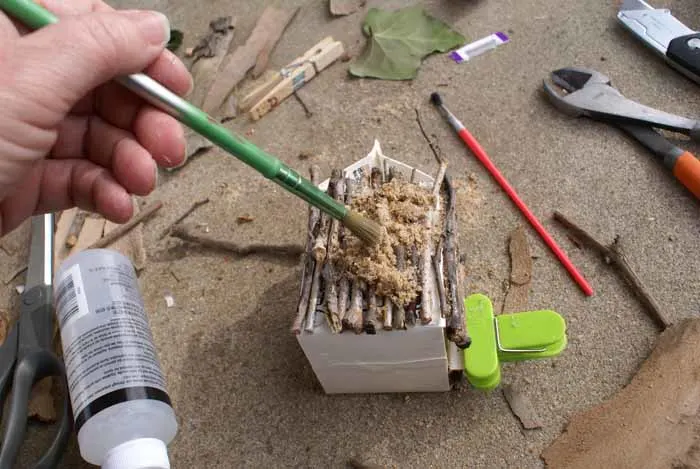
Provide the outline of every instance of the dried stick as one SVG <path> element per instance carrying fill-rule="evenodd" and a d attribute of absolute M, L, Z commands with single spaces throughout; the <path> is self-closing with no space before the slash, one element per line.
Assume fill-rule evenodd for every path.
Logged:
<path fill-rule="evenodd" d="M 440 258 L 443 251 L 443 234 L 440 238 L 436 247 L 436 250 L 433 256 L 433 267 L 436 273 L 437 277 L 436 279 L 442 317 L 447 317 L 448 305 L 443 276 L 439 275 L 443 270 L 440 263 Z"/>
<path fill-rule="evenodd" d="M 384 298 L 383 319 L 383 329 L 388 331 L 393 329 L 393 302 L 387 297 Z"/>
<path fill-rule="evenodd" d="M 410 325 L 414 325 L 418 317 L 417 306 L 420 302 L 421 296 L 417 291 L 415 299 L 408 304 L 406 309 L 407 313 L 407 318 L 406 322 Z M 417 247 L 415 245 L 411 247 L 411 251 L 410 255 L 411 259 L 411 263 L 418 279 L 422 278 L 421 271 L 422 267 L 420 263 L 420 258 Z"/>
<path fill-rule="evenodd" d="M 76 245 L 77 242 L 84 223 L 88 213 L 86 210 L 79 209 L 70 226 L 65 240 L 65 245 L 67 248 L 71 248 Z"/>
<path fill-rule="evenodd" d="M 376 334 L 378 327 L 379 322 L 378 317 L 377 298 L 374 286 L 370 286 L 368 290 L 368 305 L 367 312 L 366 316 L 364 320 L 364 331 L 368 334 L 372 335 Z"/>
<path fill-rule="evenodd" d="M 229 241 L 220 240 L 206 236 L 199 235 L 192 232 L 185 226 L 181 225 L 173 226 L 172 236 L 187 242 L 193 243 L 210 249 L 229 252 L 238 256 L 243 257 L 253 255 L 267 255 L 275 257 L 298 257 L 304 253 L 304 247 L 293 244 L 272 245 L 262 244 L 252 244 L 243 246 Z"/>
<path fill-rule="evenodd" d="M 156 201 L 141 211 L 125 224 L 121 225 L 88 247 L 87 249 L 96 249 L 108 246 L 128 233 L 140 223 L 144 222 L 162 208 L 163 204 L 161 201 Z"/>
<path fill-rule="evenodd" d="M 619 244 L 619 237 L 611 244 L 606 246 L 598 241 L 559 212 L 555 210 L 554 215 L 554 219 L 560 223 L 582 241 L 594 249 L 602 256 L 606 263 L 611 264 L 617 269 L 619 273 L 628 284 L 634 293 L 644 306 L 655 323 L 663 330 L 670 326 L 672 322 L 662 310 L 653 296 L 647 290 L 638 275 L 634 272 L 622 251 Z"/>
<path fill-rule="evenodd" d="M 459 265 L 459 256 L 457 244 L 457 232 L 456 199 L 454 188 L 449 177 L 445 177 L 444 182 L 447 195 L 447 203 L 445 224 L 444 260 L 447 272 L 447 290 L 450 313 L 447 317 L 447 323 L 446 332 L 449 340 L 453 342 L 461 349 L 467 348 L 471 342 L 466 329 L 464 305 L 460 284 Z"/>
<path fill-rule="evenodd" d="M 406 317 L 407 313 L 404 305 L 394 303 L 393 310 L 392 325 L 393 329 L 406 329 Z M 397 260 L 396 264 L 398 272 L 404 272 L 406 268 L 405 257 L 405 250 L 404 246 L 398 245 L 394 247 L 394 253 Z"/>
<path fill-rule="evenodd" d="M 318 297 L 320 290 L 320 282 L 323 266 L 326 258 L 330 227 L 330 218 L 325 212 L 320 214 L 319 229 L 313 244 L 312 253 L 315 263 L 307 312 L 305 331 L 309 332 L 313 332 L 315 324 L 315 315 L 318 302 Z M 331 187 L 330 183 L 327 192 L 332 195 L 330 192 Z"/>
<path fill-rule="evenodd" d="M 158 238 L 159 240 L 164 238 L 169 235 L 175 225 L 179 225 L 185 219 L 198 208 L 205 204 L 209 203 L 209 197 L 201 200 L 194 202 L 189 208 L 164 230 Z"/>
<path fill-rule="evenodd" d="M 338 289 L 339 301 L 339 313 L 342 318 L 342 323 L 344 328 L 352 328 L 352 324 L 350 320 L 350 311 L 348 307 L 348 299 L 350 294 L 351 284 L 350 280 L 347 275 L 343 275 L 340 279 Z M 353 179 L 350 178 L 346 179 L 346 205 L 350 206 L 356 194 L 362 192 L 367 186 L 367 179 L 364 174 L 360 179 L 359 183 Z M 344 248 L 346 244 L 345 234 L 346 232 L 343 227 L 343 238 L 342 242 Z"/>
<path fill-rule="evenodd" d="M 311 254 L 311 250 L 320 216 L 320 210 L 309 204 L 309 211 L 307 231 L 307 240 L 304 255 L 302 278 L 300 289 L 300 295 L 297 310 L 297 315 L 291 329 L 293 333 L 300 334 L 302 329 L 307 312 L 311 287 L 311 276 L 314 269 L 315 262 Z M 310 169 L 310 177 L 311 181 L 314 185 L 318 185 L 320 178 L 320 169 L 318 165 L 312 165 Z"/>
<path fill-rule="evenodd" d="M 424 224 L 424 244 L 420 259 L 421 267 L 421 310 L 420 314 L 422 324 L 429 324 L 432 320 L 432 303 L 428 291 L 428 273 L 432 266 L 432 218 L 437 211 L 437 205 L 442 184 L 447 168 L 447 164 L 446 160 L 442 155 L 436 143 L 428 137 L 421 120 L 419 111 L 415 108 L 416 120 L 422 135 L 428 144 L 432 152 L 439 164 L 439 169 L 434 179 L 433 190 L 433 194 L 436 200 L 436 206 L 427 214 Z M 437 276 L 440 272 L 435 272 Z"/>
<path fill-rule="evenodd" d="M 339 222 L 334 219 L 331 222 L 323 276 L 325 290 L 324 295 L 328 322 L 330 330 L 334 333 L 338 333 L 342 331 L 341 319 L 339 315 L 338 300 L 338 295 L 336 287 L 337 282 L 335 268 L 335 259 L 333 259 L 333 250 L 338 246 L 338 238 Z M 345 185 L 341 170 L 333 169 L 330 183 L 329 192 L 334 195 L 335 199 L 342 202 L 345 197 Z"/>
<path fill-rule="evenodd" d="M 352 283 L 351 297 L 350 304 L 347 315 L 343 322 L 346 328 L 352 330 L 357 334 L 361 333 L 363 329 L 363 290 L 365 290 L 365 283 L 355 278 Z"/>

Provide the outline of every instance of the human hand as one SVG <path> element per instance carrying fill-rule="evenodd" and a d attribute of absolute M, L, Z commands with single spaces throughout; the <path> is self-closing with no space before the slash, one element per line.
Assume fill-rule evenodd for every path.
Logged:
<path fill-rule="evenodd" d="M 169 25 L 166 18 L 158 13 L 141 11 L 116 11 L 100 0 L 42 0 L 42 5 L 60 17 L 60 22 L 30 33 L 0 12 L 0 196 L 0 236 L 11 231 L 33 214 L 62 210 L 75 206 L 99 213 L 115 223 L 125 223 L 134 213 L 130 194 L 147 195 L 155 188 L 158 166 L 173 167 L 183 163 L 186 147 L 183 128 L 174 118 L 152 107 L 111 80 L 119 76 L 143 71 L 177 94 L 185 96 L 192 88 L 192 78 L 180 60 L 164 47 L 169 37 Z"/>

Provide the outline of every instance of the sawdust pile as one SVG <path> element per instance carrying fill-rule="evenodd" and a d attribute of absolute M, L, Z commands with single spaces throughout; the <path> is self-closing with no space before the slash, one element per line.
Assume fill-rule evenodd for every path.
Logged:
<path fill-rule="evenodd" d="M 374 286 L 377 295 L 390 297 L 396 304 L 405 305 L 416 299 L 420 291 L 418 266 L 413 263 L 418 257 L 414 250 L 419 253 L 423 246 L 423 237 L 425 230 L 425 221 L 430 209 L 435 203 L 434 197 L 427 189 L 400 179 L 394 179 L 373 191 L 367 190 L 353 200 L 350 208 L 381 223 L 384 231 L 381 241 L 375 246 L 367 246 L 355 237 L 346 235 L 348 242 L 345 248 L 338 251 L 338 263 L 344 270 L 344 274 L 364 281 L 370 286 Z M 395 250 L 399 246 L 403 247 L 406 254 L 406 262 L 404 271 L 398 271 Z"/>

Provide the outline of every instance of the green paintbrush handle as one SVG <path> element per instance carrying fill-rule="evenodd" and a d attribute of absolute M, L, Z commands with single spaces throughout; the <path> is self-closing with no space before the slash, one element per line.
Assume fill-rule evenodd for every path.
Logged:
<path fill-rule="evenodd" d="M 235 136 L 203 111 L 178 96 L 145 74 L 134 74 L 116 80 L 155 106 L 169 114 L 185 125 L 275 182 L 290 192 L 335 218 L 341 220 L 346 216 L 348 209 L 283 163 L 246 140 Z M 0 8 L 32 29 L 37 29 L 58 22 L 56 16 L 30 0 L 0 0 Z"/>

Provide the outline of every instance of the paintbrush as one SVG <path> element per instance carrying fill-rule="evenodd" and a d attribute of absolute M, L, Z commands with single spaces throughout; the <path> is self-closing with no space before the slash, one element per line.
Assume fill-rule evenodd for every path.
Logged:
<path fill-rule="evenodd" d="M 488 171 L 530 223 L 545 243 L 552 251 L 584 293 L 587 296 L 593 296 L 593 291 L 591 286 L 556 242 L 502 174 L 476 139 L 466 128 L 458 118 L 446 107 L 439 93 L 435 92 L 430 95 L 431 102 L 443 115 L 465 144 Z"/>
<path fill-rule="evenodd" d="M 154 106 L 172 116 L 183 124 L 253 168 L 285 189 L 339 221 L 368 245 L 377 243 L 381 235 L 381 226 L 375 221 L 367 218 L 334 199 L 309 181 L 274 157 L 242 138 L 236 136 L 203 111 L 175 94 L 145 74 L 134 74 L 117 78 L 118 82 Z M 47 10 L 30 0 L 0 0 L 0 9 L 12 16 L 30 28 L 37 29 L 58 22 L 58 18 Z"/>

